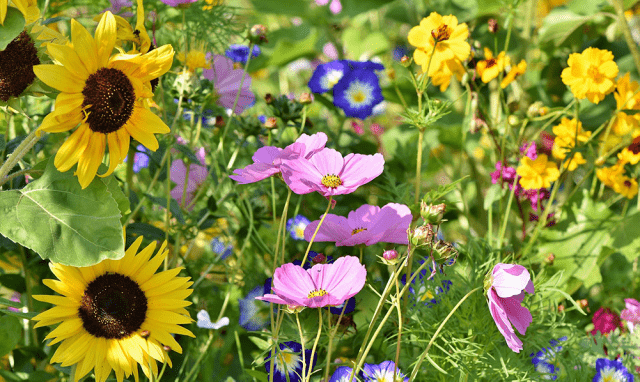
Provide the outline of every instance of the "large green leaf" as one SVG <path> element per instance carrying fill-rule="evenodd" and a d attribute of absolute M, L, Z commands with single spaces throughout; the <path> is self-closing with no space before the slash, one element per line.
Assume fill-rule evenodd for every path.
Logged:
<path fill-rule="evenodd" d="M 108 176 L 102 179 L 112 197 L 116 202 L 120 211 L 122 216 L 127 215 L 130 211 L 130 201 L 125 195 L 121 188 L 118 182 L 113 175 Z"/>
<path fill-rule="evenodd" d="M 633 262 L 640 254 L 640 213 L 636 212 L 622 220 L 616 228 L 611 234 L 614 240 L 612 247 L 626 257 L 629 262 Z"/>
<path fill-rule="evenodd" d="M 3 25 L 0 25 L 0 50 L 4 50 L 10 42 L 22 32 L 24 28 L 25 24 L 25 20 L 21 12 L 17 9 L 12 7 L 8 7 L 6 17 Z"/>
<path fill-rule="evenodd" d="M 309 55 L 313 55 L 316 51 L 315 46 L 319 38 L 319 34 L 316 29 L 312 29 L 308 36 L 304 40 L 294 41 L 283 39 L 278 41 L 274 50 L 272 53 L 268 64 L 272 66 L 280 66 L 285 65 L 299 58 Z"/>
<path fill-rule="evenodd" d="M 0 338 L 2 338 L 2 341 L 0 341 L 0 357 L 5 355 L 11 351 L 19 343 L 22 333 L 22 326 L 19 319 L 12 316 L 7 315 L 0 317 Z"/>
<path fill-rule="evenodd" d="M 250 0 L 256 11 L 263 13 L 285 14 L 298 16 L 306 13 L 308 7 L 309 1 L 301 0 Z"/>
<path fill-rule="evenodd" d="M 97 177 L 84 191 L 71 170 L 61 174 L 55 167 L 53 158 L 51 158 L 42 176 L 22 189 L 0 192 L 0 233 L 11 240 L 31 249 L 36 252 L 43 258 L 67 265 L 80 266 L 89 266 L 97 263 L 104 259 L 118 259 L 124 256 L 124 240 L 118 205 L 109 191 L 103 180 Z"/>
<path fill-rule="evenodd" d="M 341 2 L 343 7 L 342 11 L 340 15 L 355 16 L 361 13 L 371 10 L 379 8 L 385 5 L 394 1 L 395 0 L 342 0 Z"/>
<path fill-rule="evenodd" d="M 553 11 L 543 19 L 543 24 L 539 32 L 539 39 L 541 44 L 552 44 L 556 46 L 559 46 L 563 44 L 567 38 L 586 23 L 590 21 L 594 18 L 594 15 L 586 16 L 582 16 L 566 9 L 558 9 Z"/>
<path fill-rule="evenodd" d="M 343 34 L 343 41 L 345 47 L 352 57 L 358 58 L 362 56 L 362 54 L 366 52 L 371 56 L 384 52 L 390 49 L 388 38 L 382 32 L 375 32 L 371 33 L 361 28 L 352 27 L 346 30 Z"/>

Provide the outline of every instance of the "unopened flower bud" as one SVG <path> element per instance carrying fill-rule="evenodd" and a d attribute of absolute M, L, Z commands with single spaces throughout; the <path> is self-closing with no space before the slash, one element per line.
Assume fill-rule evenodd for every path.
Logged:
<path fill-rule="evenodd" d="M 565 306 L 561 304 L 559 305 L 558 306 L 558 312 L 563 312 L 565 310 Z"/>
<path fill-rule="evenodd" d="M 442 240 L 438 240 L 433 247 L 433 255 L 436 260 L 446 260 L 457 255 L 457 249 L 450 243 L 446 242 Z"/>
<path fill-rule="evenodd" d="M 509 115 L 507 122 L 508 122 L 510 126 L 515 127 L 520 125 L 521 124 L 521 120 L 518 116 L 514 115 Z"/>
<path fill-rule="evenodd" d="M 399 255 L 397 251 L 393 249 L 389 250 L 387 250 L 383 252 L 382 258 L 382 262 L 387 265 L 396 265 L 399 259 Z"/>
<path fill-rule="evenodd" d="M 577 300 L 578 305 L 583 309 L 588 307 L 588 303 L 587 299 L 580 299 L 582 300 Z"/>
<path fill-rule="evenodd" d="M 408 56 L 404 55 L 400 60 L 400 62 L 403 66 L 408 68 L 411 65 L 412 61 Z"/>
<path fill-rule="evenodd" d="M 551 253 L 544 259 L 545 263 L 549 265 L 553 265 L 555 259 L 555 255 L 552 253 Z"/>
<path fill-rule="evenodd" d="M 264 127 L 268 129 L 272 129 L 277 127 L 277 119 L 274 117 L 268 117 L 264 124 Z"/>
<path fill-rule="evenodd" d="M 426 224 L 415 228 L 410 235 L 410 240 L 412 245 L 419 246 L 428 245 L 432 243 L 433 237 L 433 230 L 431 224 Z"/>
<path fill-rule="evenodd" d="M 314 264 L 322 264 L 326 262 L 327 258 L 324 254 L 320 253 L 317 254 L 311 259 Z"/>
<path fill-rule="evenodd" d="M 266 93 L 264 97 L 266 104 L 271 104 L 274 100 L 274 98 L 272 94 L 270 93 Z"/>
<path fill-rule="evenodd" d="M 164 344 L 163 349 L 167 352 L 171 351 L 171 347 L 166 345 L 165 346 Z"/>
<path fill-rule="evenodd" d="M 267 27 L 261 24 L 257 24 L 253 26 L 249 29 L 248 39 L 253 43 L 259 45 L 269 42 L 266 35 L 267 31 Z"/>
<path fill-rule="evenodd" d="M 444 203 L 436 205 L 428 204 L 423 201 L 421 203 L 421 208 L 420 213 L 425 222 L 435 225 L 439 225 L 442 221 L 446 207 Z"/>
<path fill-rule="evenodd" d="M 496 19 L 489 19 L 488 22 L 488 28 L 489 32 L 494 34 L 497 33 L 499 28 L 498 23 Z"/>
<path fill-rule="evenodd" d="M 225 123 L 223 116 L 219 115 L 215 117 L 215 127 L 222 127 L 226 124 Z"/>
<path fill-rule="evenodd" d="M 605 162 L 606 158 L 602 156 L 598 158 L 594 162 L 596 166 L 603 166 Z"/>
<path fill-rule="evenodd" d="M 311 94 L 307 92 L 303 93 L 300 96 L 299 102 L 302 104 L 309 104 L 313 102 L 313 98 Z"/>
<path fill-rule="evenodd" d="M 541 115 L 539 116 L 544 116 L 548 113 L 549 109 L 549 108 L 545 106 L 541 108 L 539 114 Z"/>

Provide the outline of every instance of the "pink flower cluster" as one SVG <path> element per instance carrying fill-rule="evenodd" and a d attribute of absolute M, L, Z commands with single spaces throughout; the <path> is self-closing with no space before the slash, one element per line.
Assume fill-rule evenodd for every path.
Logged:
<path fill-rule="evenodd" d="M 389 203 L 381 208 L 366 204 L 353 211 L 349 212 L 348 217 L 339 216 L 332 214 L 327 214 L 315 237 L 315 241 L 322 242 L 335 242 L 336 246 L 354 246 L 359 244 L 370 245 L 380 242 L 394 243 L 408 245 L 407 231 L 412 221 L 412 216 L 410 210 L 405 204 Z M 320 221 L 316 220 L 310 223 L 305 230 L 305 240 L 310 241 Z"/>
<path fill-rule="evenodd" d="M 532 316 L 529 310 L 521 305 L 524 298 L 525 291 L 531 294 L 535 292 L 534 287 L 529 274 L 525 267 L 515 264 L 508 264 L 498 263 L 494 268 L 489 278 L 490 282 L 486 285 L 487 289 L 487 298 L 490 312 L 500 332 L 505 338 L 509 348 L 518 353 L 523 349 L 523 342 L 516 336 L 513 326 L 522 335 L 526 335 L 526 330 L 532 321 Z"/>
<path fill-rule="evenodd" d="M 271 146 L 267 146 L 257 150 L 253 157 L 254 163 L 242 169 L 236 169 L 230 177 L 242 184 L 253 183 L 281 172 L 285 182 L 295 194 L 305 194 L 316 191 L 326 197 L 350 193 L 354 191 L 360 186 L 367 183 L 381 174 L 384 167 L 384 159 L 381 154 L 365 155 L 351 153 L 344 157 L 336 150 L 325 147 L 327 136 L 323 133 L 317 133 L 311 136 L 303 134 L 292 144 L 283 149 Z"/>

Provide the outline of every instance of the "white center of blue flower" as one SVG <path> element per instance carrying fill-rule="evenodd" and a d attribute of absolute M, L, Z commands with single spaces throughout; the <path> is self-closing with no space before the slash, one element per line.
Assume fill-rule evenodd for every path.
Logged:
<path fill-rule="evenodd" d="M 366 82 L 362 82 L 358 80 L 354 80 L 347 89 L 345 93 L 346 99 L 352 109 L 358 109 L 368 105 L 372 102 L 373 96 L 374 87 L 370 84 Z"/>
<path fill-rule="evenodd" d="M 293 227 L 292 233 L 294 237 L 294 239 L 300 240 L 304 239 L 304 235 L 305 229 L 307 225 L 303 222 L 300 222 Z"/>
<path fill-rule="evenodd" d="M 623 370 L 618 369 L 610 367 L 606 367 L 600 370 L 600 377 L 598 382 L 627 382 L 627 379 L 625 375 Z"/>
<path fill-rule="evenodd" d="M 368 381 L 373 382 L 394 382 L 393 375 L 394 374 L 393 370 L 385 370 L 374 373 L 374 375 L 369 378 Z M 396 373 L 396 382 L 402 382 L 406 376 L 398 370 Z"/>
<path fill-rule="evenodd" d="M 332 89 L 344 75 L 344 71 L 337 70 L 333 69 L 335 70 L 329 70 L 321 80 L 321 86 L 325 89 Z"/>
<path fill-rule="evenodd" d="M 288 349 L 280 351 L 277 356 L 276 367 L 279 372 L 284 375 L 285 372 L 289 374 L 294 374 L 299 371 L 297 370 L 302 368 L 302 359 L 301 354 L 295 353 Z"/>

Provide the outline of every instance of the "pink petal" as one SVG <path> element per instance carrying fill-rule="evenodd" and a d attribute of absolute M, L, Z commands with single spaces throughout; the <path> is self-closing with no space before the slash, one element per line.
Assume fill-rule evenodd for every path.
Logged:
<path fill-rule="evenodd" d="M 509 264 L 497 263 L 492 272 L 494 278 L 493 287 L 496 291 L 497 295 L 504 298 L 513 296 L 519 294 L 524 290 L 530 293 L 534 293 L 534 289 L 529 273 L 525 267 L 517 264 Z"/>
<path fill-rule="evenodd" d="M 354 189 L 366 183 L 367 183 L 381 174 L 384 168 L 384 159 L 381 154 L 369 155 L 352 154 L 347 155 L 344 160 L 344 168 L 340 174 L 344 187 Z"/>
<path fill-rule="evenodd" d="M 260 300 L 274 303 L 278 304 L 291 305 L 296 305 L 296 302 L 292 300 L 285 299 L 273 294 L 266 294 L 263 296 L 256 297 L 256 299 Z"/>
<path fill-rule="evenodd" d="M 337 242 L 351 237 L 351 230 L 347 222 L 347 219 L 343 217 L 331 214 L 327 214 L 316 236 L 314 241 L 321 242 Z M 310 241 L 320 221 L 321 220 L 316 220 L 307 225 L 305 229 L 304 236 L 306 241 Z"/>
<path fill-rule="evenodd" d="M 264 163 L 273 164 L 275 160 L 279 157 L 282 152 L 282 149 L 272 146 L 265 146 L 260 148 L 256 151 L 252 157 L 252 160 L 256 163 Z"/>
<path fill-rule="evenodd" d="M 170 170 L 170 180 L 179 185 L 184 184 L 186 176 L 186 167 L 183 161 L 179 159 L 172 162 Z"/>
<path fill-rule="evenodd" d="M 495 322 L 498 329 L 505 339 L 509 348 L 518 353 L 523 349 L 523 343 L 516 335 L 513 329 L 499 298 L 493 289 L 490 289 L 488 295 L 487 294 L 490 312 Z"/>
<path fill-rule="evenodd" d="M 366 279 L 366 268 L 359 261 L 357 257 L 349 256 L 338 258 L 333 264 L 317 264 L 308 271 L 315 284 L 321 289 L 326 291 L 336 299 L 343 302 L 358 293 L 364 286 Z"/>
<path fill-rule="evenodd" d="M 380 210 L 380 207 L 364 204 L 358 208 L 354 211 L 349 212 L 348 216 L 348 220 L 349 224 L 352 229 L 363 228 L 371 228 L 373 224 L 378 220 L 376 216 Z"/>
<path fill-rule="evenodd" d="M 279 297 L 291 300 L 296 301 L 297 305 L 302 305 L 307 298 L 308 294 L 316 288 L 311 278 L 305 270 L 301 267 L 291 263 L 287 263 L 276 269 L 273 279 L 273 290 Z"/>
<path fill-rule="evenodd" d="M 407 230 L 411 224 L 412 218 L 409 208 L 405 205 L 394 203 L 389 203 L 383 207 L 377 215 L 377 219 L 372 225 L 369 230 L 370 239 L 365 244 L 372 245 L 378 242 L 394 243 L 408 245 L 408 239 Z"/>
<path fill-rule="evenodd" d="M 304 150 L 302 156 L 308 159 L 313 155 L 325 148 L 326 143 L 328 138 L 325 133 L 320 132 L 310 136 L 306 134 L 302 134 L 295 142 L 304 144 Z"/>
<path fill-rule="evenodd" d="M 333 149 L 324 148 L 311 157 L 309 160 L 316 168 L 319 174 L 323 176 L 328 175 L 339 175 L 342 171 L 343 166 L 344 162 L 342 155 L 337 151 Z"/>
<path fill-rule="evenodd" d="M 342 8 L 342 6 L 340 0 L 332 0 L 330 6 L 330 10 L 333 14 L 337 14 L 341 12 Z"/>
<path fill-rule="evenodd" d="M 308 160 L 301 158 L 300 159 L 282 162 L 281 168 L 284 180 L 294 193 L 299 194 L 304 194 L 321 189 L 321 180 L 323 175 L 320 174 L 314 164 Z"/>

